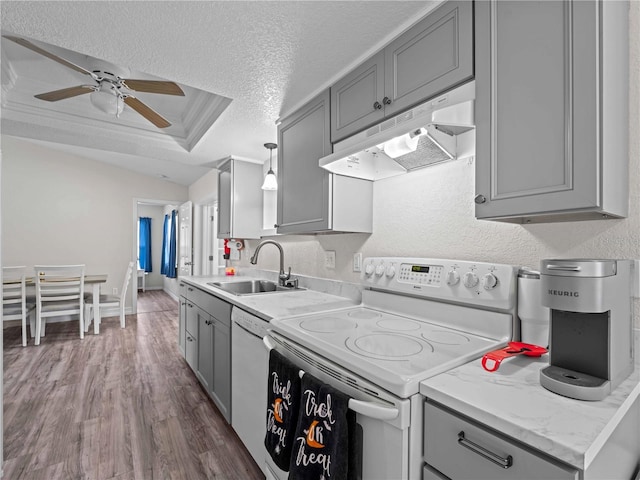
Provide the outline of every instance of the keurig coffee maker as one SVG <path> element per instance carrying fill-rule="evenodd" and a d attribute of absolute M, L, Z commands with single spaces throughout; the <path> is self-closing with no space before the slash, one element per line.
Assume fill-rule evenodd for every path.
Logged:
<path fill-rule="evenodd" d="M 550 338 L 550 365 L 539 372 L 541 385 L 550 391 L 575 399 L 595 401 L 603 399 L 623 381 L 633 370 L 633 327 L 631 301 L 631 276 L 632 262 L 627 260 L 607 260 L 563 259 L 559 260 L 543 260 L 541 264 L 542 304 L 551 309 Z"/>

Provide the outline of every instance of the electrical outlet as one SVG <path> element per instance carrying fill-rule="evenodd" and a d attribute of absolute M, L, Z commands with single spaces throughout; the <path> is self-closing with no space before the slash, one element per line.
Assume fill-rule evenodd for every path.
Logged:
<path fill-rule="evenodd" d="M 115 286 L 112 290 L 112 294 L 114 295 L 118 295 L 118 288 L 116 287 Z"/>
<path fill-rule="evenodd" d="M 363 253 L 359 252 L 353 255 L 353 272 L 361 272 L 362 264 L 362 254 Z"/>
<path fill-rule="evenodd" d="M 334 251 L 325 251 L 325 268 L 329 268 L 331 269 L 335 268 L 336 256 L 336 252 Z"/>

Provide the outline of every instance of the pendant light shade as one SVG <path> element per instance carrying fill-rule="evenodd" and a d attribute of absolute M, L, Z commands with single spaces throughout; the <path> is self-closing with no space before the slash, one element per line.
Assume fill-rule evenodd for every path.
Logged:
<path fill-rule="evenodd" d="M 264 190 L 277 190 L 277 178 L 272 168 L 272 155 L 273 149 L 277 148 L 277 144 L 273 143 L 264 143 L 264 147 L 270 150 L 269 170 L 268 171 L 261 188 Z"/>

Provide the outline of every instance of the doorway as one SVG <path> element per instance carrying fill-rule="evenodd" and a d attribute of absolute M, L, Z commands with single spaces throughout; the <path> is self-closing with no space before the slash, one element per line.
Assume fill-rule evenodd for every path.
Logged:
<path fill-rule="evenodd" d="M 151 218 L 151 271 L 145 277 L 145 290 L 165 290 L 165 278 L 160 274 L 161 264 L 161 256 L 164 220 L 164 216 L 166 212 L 177 208 L 177 202 L 159 199 L 149 199 L 135 198 L 133 201 L 133 221 L 132 258 L 136 263 L 136 273 L 139 267 L 138 262 L 139 248 L 139 236 L 138 223 L 140 217 L 146 217 Z M 138 276 L 135 274 L 132 282 L 134 286 L 131 290 L 131 294 L 132 313 L 137 314 L 138 292 Z"/>

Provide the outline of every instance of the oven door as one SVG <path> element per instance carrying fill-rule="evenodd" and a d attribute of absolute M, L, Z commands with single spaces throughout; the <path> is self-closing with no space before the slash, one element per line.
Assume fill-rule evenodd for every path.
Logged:
<path fill-rule="evenodd" d="M 275 332 L 269 330 L 269 335 L 265 337 L 264 342 L 268 349 L 274 348 L 302 370 L 350 396 L 349 408 L 356 412 L 356 434 L 360 439 L 361 451 L 357 453 L 357 463 L 360 469 L 353 478 L 368 480 L 409 479 L 409 461 L 410 439 L 409 431 L 411 403 L 409 399 L 398 398 L 362 378 L 295 343 Z M 277 467 L 265 450 L 267 479 L 286 480 L 288 475 Z"/>

